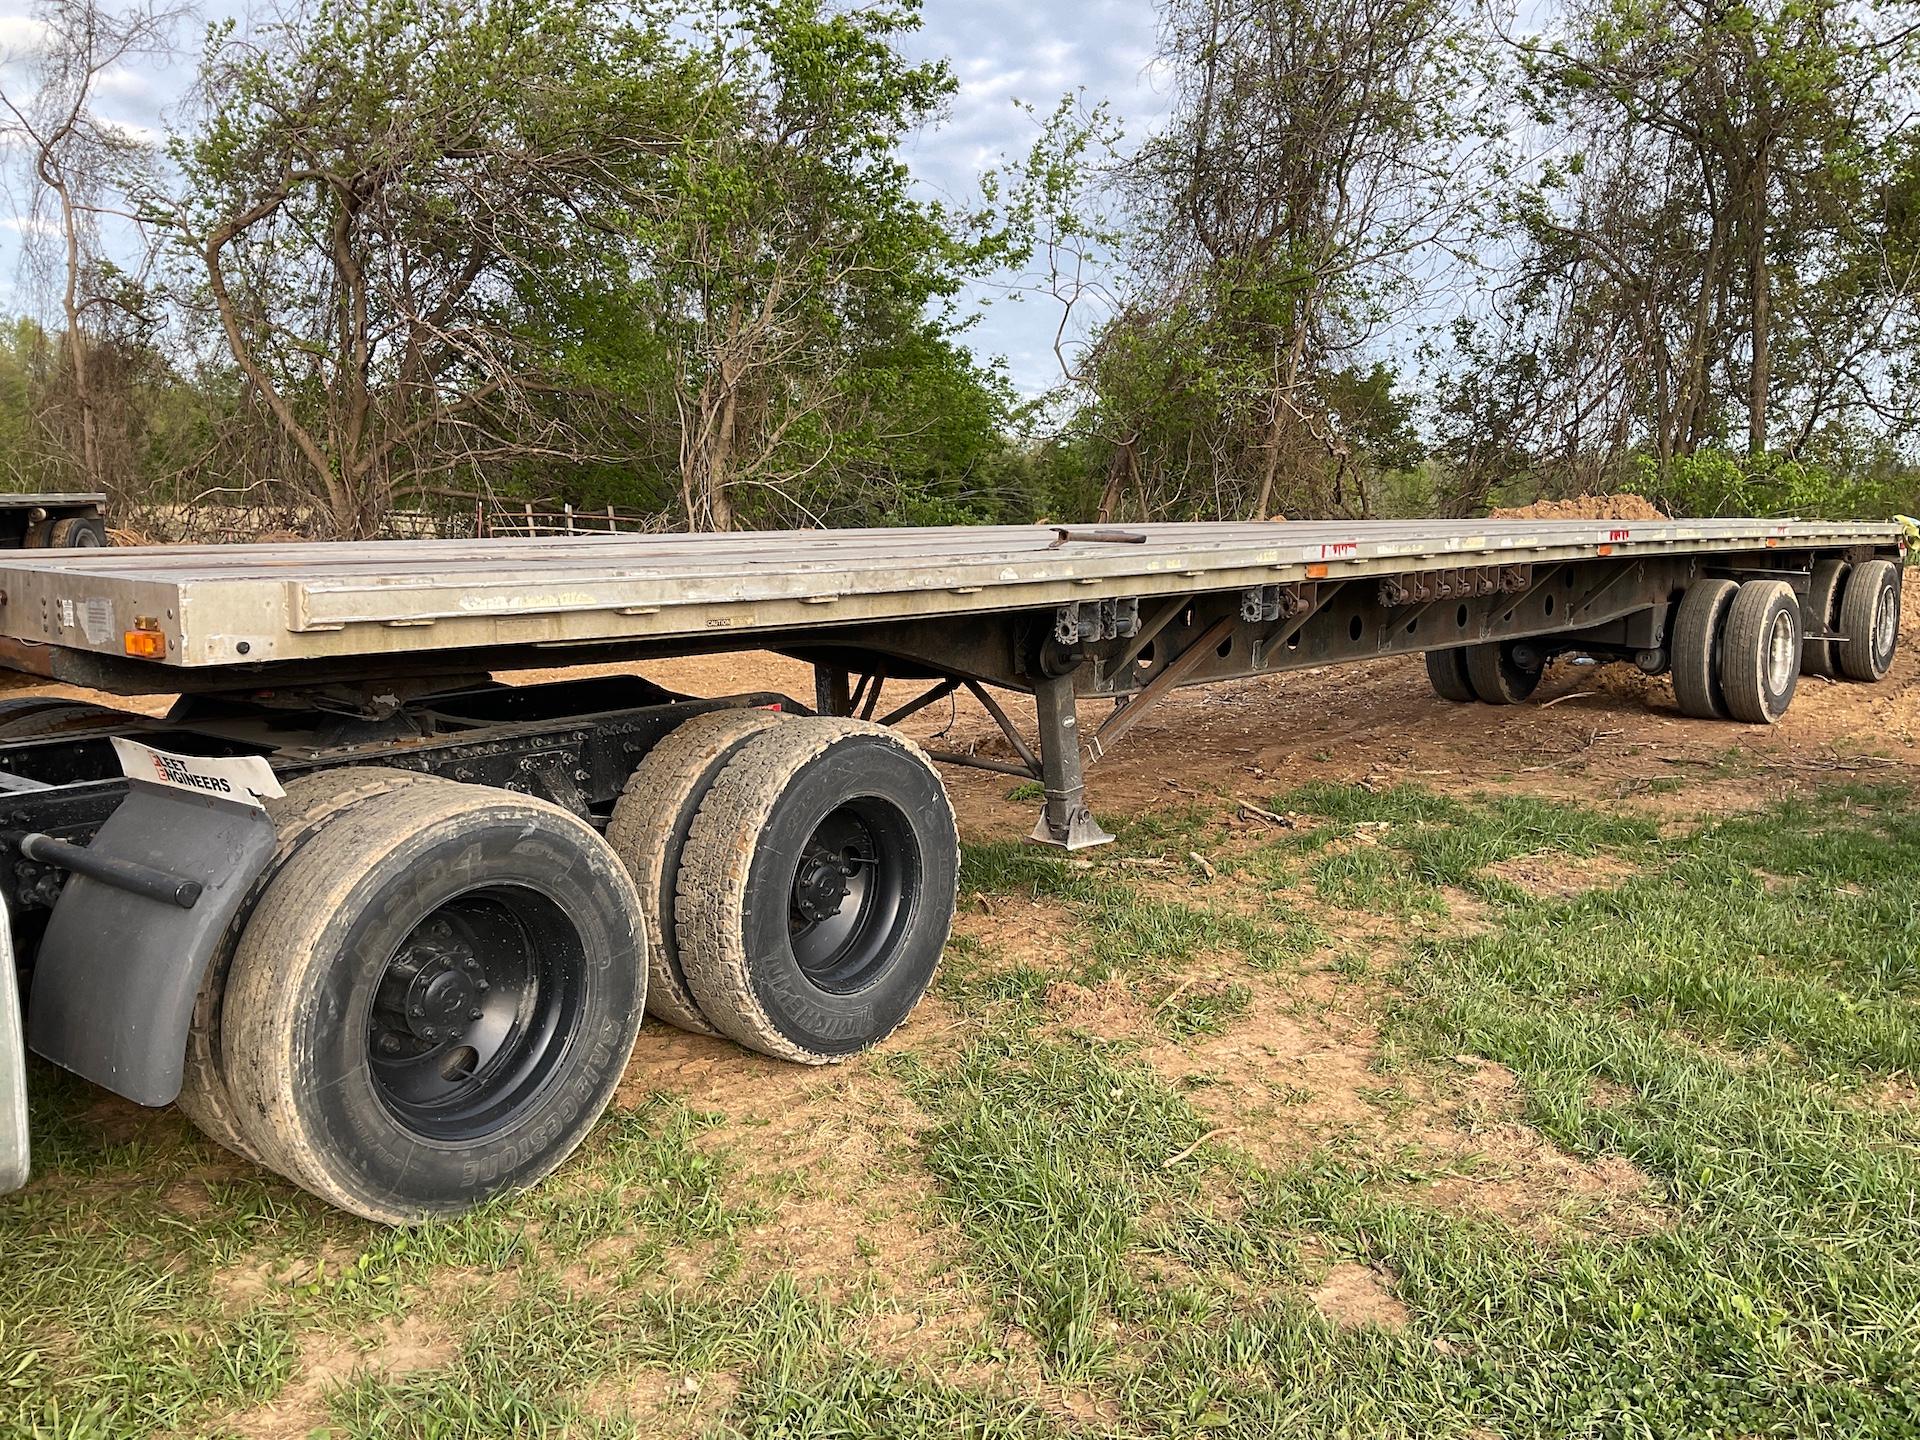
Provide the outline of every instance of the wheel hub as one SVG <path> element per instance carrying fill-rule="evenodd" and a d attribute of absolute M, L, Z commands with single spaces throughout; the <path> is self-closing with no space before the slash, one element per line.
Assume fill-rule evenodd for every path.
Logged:
<path fill-rule="evenodd" d="M 854 866 L 816 853 L 803 862 L 796 876 L 794 886 L 794 909 L 804 919 L 812 923 L 828 919 L 838 914 L 849 892 L 848 878 L 854 873 Z"/>
<path fill-rule="evenodd" d="M 1768 670 L 1768 686 L 1775 693 L 1783 692 L 1793 676 L 1795 661 L 1796 622 L 1789 612 L 1783 611 L 1775 617 L 1769 637 Z"/>
<path fill-rule="evenodd" d="M 481 997 L 489 987 L 484 970 L 469 946 L 453 938 L 436 936 L 418 941 L 397 956 L 381 985 L 379 1006 L 391 1015 L 391 1030 L 402 1030 L 416 1040 L 434 1044 L 460 1039 L 472 1022 L 481 1018 Z"/>

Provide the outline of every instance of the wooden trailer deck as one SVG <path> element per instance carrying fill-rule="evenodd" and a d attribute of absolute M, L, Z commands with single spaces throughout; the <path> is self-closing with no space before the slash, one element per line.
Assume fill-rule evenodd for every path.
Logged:
<path fill-rule="evenodd" d="M 1784 546 L 1802 551 L 1895 546 L 1901 532 L 1893 525 L 1723 519 L 1694 521 L 1429 521 L 1153 524 L 1110 529 L 1041 526 L 558 537 L 544 539 L 285 544 L 8 553 L 0 557 L 0 660 L 49 674 L 31 653 L 43 646 L 187 669 L 502 647 L 583 646 L 641 639 L 674 642 L 689 651 L 739 644 L 736 636 L 997 612 L 1107 598 L 1137 598 L 1484 565 L 1745 552 Z"/>

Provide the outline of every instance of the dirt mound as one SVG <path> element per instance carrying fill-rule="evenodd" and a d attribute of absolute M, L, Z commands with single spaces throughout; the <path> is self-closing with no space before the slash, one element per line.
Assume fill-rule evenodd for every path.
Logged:
<path fill-rule="evenodd" d="M 1561 500 L 1543 500 L 1527 506 L 1514 508 L 1496 508 L 1490 511 L 1491 519 L 1552 519 L 1653 520 L 1670 518 L 1649 500 L 1639 495 L 1625 493 L 1612 495 L 1583 495 Z"/>

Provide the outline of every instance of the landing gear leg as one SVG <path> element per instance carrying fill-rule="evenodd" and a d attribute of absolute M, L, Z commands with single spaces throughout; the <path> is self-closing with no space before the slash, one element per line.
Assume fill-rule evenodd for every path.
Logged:
<path fill-rule="evenodd" d="M 815 710 L 819 715 L 845 717 L 851 714 L 850 676 L 847 670 L 823 665 L 814 665 L 815 693 Z"/>
<path fill-rule="evenodd" d="M 1110 842 L 1115 838 L 1097 823 L 1085 804 L 1085 785 L 1072 675 L 1042 678 L 1035 686 L 1035 702 L 1040 741 L 1045 808 L 1031 837 L 1034 842 L 1075 850 Z"/>

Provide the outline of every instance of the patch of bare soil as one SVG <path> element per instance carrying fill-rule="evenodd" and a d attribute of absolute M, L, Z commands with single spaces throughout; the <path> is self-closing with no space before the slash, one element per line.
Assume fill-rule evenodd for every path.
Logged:
<path fill-rule="evenodd" d="M 939 1218 L 933 1184 L 918 1160 L 926 1118 L 882 1069 L 882 1057 L 905 1048 L 924 1054 L 952 1045 L 953 1016 L 931 996 L 880 1050 L 828 1068 L 796 1066 L 747 1053 L 727 1040 L 690 1035 L 656 1023 L 645 1027 L 615 1103 L 632 1105 L 653 1092 L 672 1094 L 694 1109 L 723 1119 L 695 1142 L 722 1152 L 734 1172 L 735 1197 L 759 1208 L 766 1217 L 739 1238 L 747 1275 L 786 1273 L 832 1301 L 888 1317 L 883 1324 L 945 1356 L 987 1321 L 987 1311 L 969 1291 L 958 1264 L 964 1246 L 958 1231 Z M 707 1279 L 697 1262 L 663 1278 L 695 1288 Z"/>
<path fill-rule="evenodd" d="M 1051 1022 L 1060 1028 L 1079 1031 L 1107 1040 L 1117 1040 L 1142 1034 L 1151 1028 L 1154 1010 L 1121 976 L 1111 976 L 1095 985 L 1089 986 L 1067 981 L 1056 981 L 1048 986 L 1043 999 Z"/>
<path fill-rule="evenodd" d="M 1183 1087 L 1220 1136 L 1270 1164 L 1284 1164 L 1328 1147 L 1391 1163 L 1411 1162 L 1431 1177 L 1416 1187 L 1411 1198 L 1454 1213 L 1488 1216 L 1542 1240 L 1568 1229 L 1642 1230 L 1658 1224 L 1660 1211 L 1648 1178 L 1619 1156 L 1584 1159 L 1562 1150 L 1522 1119 L 1521 1097 L 1511 1071 L 1490 1061 L 1461 1056 L 1452 1071 L 1384 1071 L 1378 1031 L 1364 1013 L 1365 992 L 1321 972 L 1281 987 L 1261 986 L 1248 1014 L 1221 1035 L 1155 1045 L 1145 1052 L 1146 1061 Z"/>
<path fill-rule="evenodd" d="M 1393 1291 L 1387 1278 L 1372 1266 L 1347 1262 L 1334 1265 L 1307 1297 L 1323 1317 L 1345 1330 L 1369 1327 L 1392 1331 L 1404 1330 L 1412 1319 L 1409 1310 Z"/>
<path fill-rule="evenodd" d="M 647 1434 L 662 1436 L 710 1435 L 741 1389 L 739 1378 L 728 1371 L 675 1374 L 654 1367 L 613 1374 L 593 1384 L 581 1399 L 581 1408 L 587 1415 L 607 1420 L 622 1416 L 644 1417 Z"/>
<path fill-rule="evenodd" d="M 1651 501 L 1637 494 L 1620 493 L 1609 495 L 1583 495 L 1559 500 L 1544 500 L 1522 507 L 1492 509 L 1489 514 L 1490 519 L 1558 519 L 1657 520 L 1670 518 Z"/>
<path fill-rule="evenodd" d="M 327 1421 L 327 1395 L 364 1371 L 392 1377 L 450 1365 L 460 1352 L 456 1339 L 437 1330 L 421 1317 L 409 1316 L 399 1321 L 383 1320 L 372 1333 L 350 1338 L 310 1332 L 300 1338 L 300 1373 L 272 1401 L 236 1416 L 227 1423 L 232 1432 L 252 1440 L 304 1440 Z"/>
<path fill-rule="evenodd" d="M 1511 858 L 1488 866 L 1485 873 L 1541 897 L 1570 898 L 1594 889 L 1616 887 L 1639 872 L 1637 867 L 1613 855 L 1579 856 L 1553 852 L 1545 852 Z"/>

